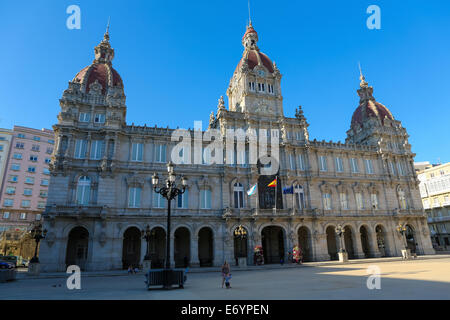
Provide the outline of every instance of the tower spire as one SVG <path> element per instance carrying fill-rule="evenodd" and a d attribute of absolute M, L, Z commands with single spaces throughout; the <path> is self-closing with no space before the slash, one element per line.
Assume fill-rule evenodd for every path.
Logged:
<path fill-rule="evenodd" d="M 109 33 L 110 21 L 110 17 L 108 17 L 108 21 L 106 31 L 104 35 L 104 40 L 109 41 Z"/>
<path fill-rule="evenodd" d="M 251 17 L 250 2 L 250 0 L 248 0 L 248 7 L 249 21 L 249 26 L 252 26 Z"/>

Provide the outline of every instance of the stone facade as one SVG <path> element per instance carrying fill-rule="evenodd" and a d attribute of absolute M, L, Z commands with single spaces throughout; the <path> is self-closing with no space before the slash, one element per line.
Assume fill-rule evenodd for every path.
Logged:
<path fill-rule="evenodd" d="M 257 46 L 258 35 L 250 23 L 242 40 L 244 52 L 227 89 L 229 108 L 220 98 L 216 114 L 211 114 L 209 128 L 220 130 L 224 135 L 227 129 L 254 129 L 261 135 L 268 129 L 270 139 L 279 139 L 279 169 L 275 176 L 262 176 L 260 164 L 248 164 L 249 140 L 241 164 L 180 164 L 175 166 L 175 172 L 188 178 L 188 190 L 183 199 L 175 199 L 172 204 L 171 263 L 180 266 L 186 258 L 192 266 L 222 265 L 225 260 L 234 262 L 240 255 L 246 255 L 248 264 L 254 263 L 253 248 L 257 245 L 263 246 L 265 263 L 274 263 L 287 258 L 294 245 L 300 245 L 306 260 L 323 260 L 336 259 L 339 245 L 334 228 L 339 224 L 345 228 L 344 241 L 350 259 L 363 257 L 400 256 L 405 242 L 395 229 L 399 223 L 408 224 L 414 235 L 408 242 L 418 254 L 434 254 L 420 197 L 407 132 L 387 109 L 373 98 L 372 90 L 361 75 L 360 105 L 356 111 L 345 143 L 309 140 L 307 121 L 300 106 L 294 118 L 284 117 L 281 90 L 281 74 L 277 67 Z M 151 177 L 155 171 L 162 178 L 166 178 L 166 164 L 171 158 L 172 150 L 178 142 L 171 139 L 174 129 L 126 125 L 126 107 L 122 80 L 111 64 L 114 53 L 107 33 L 95 50 L 95 62 L 78 73 L 60 100 L 61 111 L 54 129 L 57 143 L 52 159 L 49 197 L 45 215 L 45 227 L 50 231 L 41 245 L 40 259 L 44 271 L 62 271 L 70 264 L 77 264 L 86 270 L 117 269 L 142 262 L 146 251 L 146 244 L 140 233 L 148 224 L 152 232 L 150 251 L 155 266 L 160 265 L 164 255 L 167 209 L 154 194 Z M 248 234 L 242 239 L 234 238 L 234 230 L 242 224 Z M 249 197 L 245 191 L 258 182 L 258 193 Z M 276 176 L 278 188 L 267 188 L 267 182 Z M 226 155 L 227 161 L 241 158 L 238 154 Z M 292 186 L 295 194 L 280 192 Z M 205 148 L 210 142 L 201 142 Z"/>

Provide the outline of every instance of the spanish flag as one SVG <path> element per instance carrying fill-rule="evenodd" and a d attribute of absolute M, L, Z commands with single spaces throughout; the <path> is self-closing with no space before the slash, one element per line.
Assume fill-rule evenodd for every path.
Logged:
<path fill-rule="evenodd" d="M 276 179 L 272 181 L 272 182 L 268 184 L 268 187 L 276 187 L 277 185 L 277 177 Z"/>

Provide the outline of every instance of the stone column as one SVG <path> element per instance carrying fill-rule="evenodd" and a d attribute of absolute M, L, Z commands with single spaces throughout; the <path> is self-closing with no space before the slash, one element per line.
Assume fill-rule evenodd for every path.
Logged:
<path fill-rule="evenodd" d="M 190 246 L 190 256 L 191 254 L 190 263 L 191 267 L 199 267 L 200 265 L 198 251 L 198 237 L 197 235 L 193 235 L 192 238 Z"/>
<path fill-rule="evenodd" d="M 373 231 L 369 233 L 370 243 L 370 253 L 371 257 L 373 257 L 377 258 L 381 257 L 381 252 L 380 252 L 378 247 L 377 236 L 375 231 Z"/>
<path fill-rule="evenodd" d="M 365 258 L 365 256 L 364 252 L 362 248 L 361 237 L 361 233 L 357 231 L 356 233 L 355 231 L 355 237 L 353 242 L 354 246 L 354 254 L 355 258 L 360 259 Z"/>
<path fill-rule="evenodd" d="M 317 233 L 319 232 L 315 233 L 311 236 L 312 251 L 312 257 L 314 261 L 324 261 L 330 260 L 330 256 L 328 253 L 327 241 L 327 237 L 326 233 Z"/>

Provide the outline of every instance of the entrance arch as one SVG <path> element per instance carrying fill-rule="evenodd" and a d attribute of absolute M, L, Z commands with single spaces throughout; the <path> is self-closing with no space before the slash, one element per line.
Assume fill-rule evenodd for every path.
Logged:
<path fill-rule="evenodd" d="M 361 226 L 360 229 L 360 236 L 362 248 L 365 258 L 369 258 L 370 256 L 370 248 L 368 232 L 367 228 L 365 226 Z"/>
<path fill-rule="evenodd" d="M 190 231 L 185 227 L 179 227 L 174 234 L 174 257 L 175 267 L 178 268 L 185 267 L 185 260 L 187 259 L 188 264 L 190 260 Z"/>
<path fill-rule="evenodd" d="M 311 252 L 311 248 L 310 233 L 307 227 L 303 226 L 298 229 L 298 240 L 299 246 L 302 251 L 303 255 L 303 261 L 312 261 Z"/>
<path fill-rule="evenodd" d="M 141 234 L 140 230 L 136 227 L 130 227 L 124 232 L 123 239 L 123 249 L 122 255 L 123 269 L 127 269 L 130 265 L 134 267 L 138 267 L 140 263 L 141 249 Z"/>
<path fill-rule="evenodd" d="M 151 236 L 149 244 L 150 248 L 151 264 L 151 269 L 159 268 L 163 268 L 165 259 L 166 251 L 166 234 L 165 230 L 161 227 L 156 227 L 151 230 Z"/>
<path fill-rule="evenodd" d="M 89 233 L 84 227 L 78 226 L 72 229 L 69 234 L 66 255 L 66 268 L 70 265 L 76 265 L 80 267 L 80 270 L 85 271 L 86 265 L 87 263 L 88 251 Z"/>
<path fill-rule="evenodd" d="M 406 230 L 405 235 L 407 248 L 411 250 L 411 253 L 417 253 L 417 249 L 414 230 L 410 225 L 406 225 Z"/>
<path fill-rule="evenodd" d="M 278 226 L 266 226 L 262 231 L 262 241 L 264 260 L 265 264 L 280 263 L 280 259 L 283 258 L 284 260 L 285 253 L 284 236 L 284 232 L 282 228 Z"/>
<path fill-rule="evenodd" d="M 212 230 L 208 227 L 203 227 L 198 234 L 198 253 L 199 257 L 200 267 L 209 267 L 213 266 L 213 234 Z"/>
<path fill-rule="evenodd" d="M 330 260 L 337 260 L 338 258 L 337 251 L 337 245 L 335 228 L 334 226 L 330 226 L 326 228 L 327 241 L 327 245 L 328 253 L 330 257 Z"/>
<path fill-rule="evenodd" d="M 377 244 L 381 257 L 385 257 L 389 256 L 389 249 L 387 244 L 385 228 L 381 225 L 377 225 L 375 229 L 376 234 Z"/>
<path fill-rule="evenodd" d="M 354 252 L 353 239 L 353 235 L 352 228 L 348 225 L 344 227 L 344 238 L 345 248 L 348 254 L 348 258 L 350 259 L 354 259 L 355 257 Z"/>

